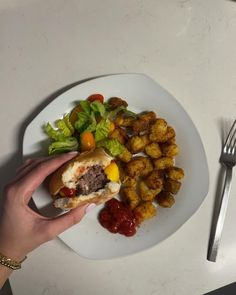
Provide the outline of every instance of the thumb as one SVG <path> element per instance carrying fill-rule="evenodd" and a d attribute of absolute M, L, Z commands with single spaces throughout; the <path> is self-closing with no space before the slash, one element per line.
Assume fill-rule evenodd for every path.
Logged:
<path fill-rule="evenodd" d="M 52 236 L 56 236 L 72 226 L 80 222 L 80 221 L 88 211 L 88 210 L 96 205 L 93 204 L 86 204 L 82 206 L 81 206 L 69 211 L 70 212 L 66 213 L 63 215 L 50 220 L 49 221 L 47 226 L 48 228 L 48 230 Z"/>

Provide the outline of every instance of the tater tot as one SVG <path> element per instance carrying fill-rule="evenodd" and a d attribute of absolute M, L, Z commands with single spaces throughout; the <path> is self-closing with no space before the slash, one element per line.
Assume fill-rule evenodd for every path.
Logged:
<path fill-rule="evenodd" d="M 131 127 L 134 120 L 135 120 L 134 118 L 129 116 L 127 117 L 121 114 L 122 115 L 118 115 L 115 120 L 114 122 L 116 126 L 123 127 Z"/>
<path fill-rule="evenodd" d="M 162 152 L 164 156 L 171 157 L 173 157 L 179 154 L 179 147 L 175 144 L 162 144 L 161 147 Z"/>
<path fill-rule="evenodd" d="M 160 170 L 153 170 L 144 180 L 149 189 L 159 189 L 161 191 L 163 188 L 163 172 Z"/>
<path fill-rule="evenodd" d="M 146 184 L 144 181 L 140 181 L 139 184 L 139 190 L 140 196 L 143 201 L 153 201 L 157 195 L 161 192 L 161 189 L 150 189 Z"/>
<path fill-rule="evenodd" d="M 142 222 L 147 219 L 149 219 L 155 216 L 157 212 L 157 210 L 155 206 L 153 205 L 151 201 L 147 201 L 142 203 L 135 208 L 134 211 L 139 218 L 139 221 Z"/>
<path fill-rule="evenodd" d="M 182 168 L 175 167 L 171 167 L 171 168 L 166 169 L 165 173 L 167 177 L 168 177 L 174 180 L 181 180 L 184 176 L 184 172 Z"/>
<path fill-rule="evenodd" d="M 163 140 L 163 138 L 167 132 L 167 122 L 163 119 L 159 119 L 161 118 L 157 119 L 156 120 L 151 126 L 150 129 L 150 133 L 149 138 L 150 140 L 155 142 L 159 142 Z"/>
<path fill-rule="evenodd" d="M 127 176 L 125 172 L 124 166 L 122 162 L 120 161 L 116 161 L 117 167 L 118 165 L 120 180 L 122 184 L 125 180 L 125 179 Z"/>
<path fill-rule="evenodd" d="M 141 172 L 140 176 L 146 177 L 144 176 L 146 176 L 151 172 L 153 171 L 153 165 L 151 159 L 148 157 L 142 157 L 143 162 L 145 163 L 145 167 Z"/>
<path fill-rule="evenodd" d="M 126 165 L 126 169 L 127 173 L 130 177 L 135 177 L 139 176 L 142 172 L 142 170 L 144 170 L 146 166 L 145 162 L 142 159 L 142 157 L 133 157 L 130 162 L 129 161 Z"/>
<path fill-rule="evenodd" d="M 156 117 L 156 113 L 152 111 L 148 111 L 150 112 L 144 112 L 139 115 L 139 119 L 147 121 L 149 124 L 155 121 Z"/>
<path fill-rule="evenodd" d="M 136 188 L 137 184 L 137 178 L 132 178 L 128 176 L 127 175 L 122 183 L 124 187 L 132 187 Z"/>
<path fill-rule="evenodd" d="M 140 198 L 138 194 L 137 195 L 135 187 L 124 187 L 122 190 L 123 196 L 125 201 L 131 209 L 134 209 L 140 202 Z"/>
<path fill-rule="evenodd" d="M 160 147 L 158 143 L 153 142 L 149 144 L 145 147 L 145 150 L 146 154 L 150 156 L 152 158 L 158 158 L 162 156 L 162 152 Z"/>
<path fill-rule="evenodd" d="M 174 180 L 170 178 L 166 178 L 164 181 L 164 191 L 165 191 L 169 192 L 173 194 L 177 194 L 181 186 L 181 182 Z"/>
<path fill-rule="evenodd" d="M 163 137 L 158 141 L 161 143 L 168 142 L 173 143 L 175 143 L 175 131 L 171 126 L 167 126 L 167 131 L 165 135 L 163 135 Z M 173 141 L 174 139 L 174 142 Z"/>
<path fill-rule="evenodd" d="M 155 159 L 153 160 L 154 166 L 157 170 L 160 170 L 168 168 L 173 166 L 174 164 L 174 159 L 170 157 L 160 157 L 162 158 Z"/>
<path fill-rule="evenodd" d="M 157 195 L 157 202 L 160 206 L 165 208 L 169 208 L 173 206 L 175 202 L 175 200 L 173 196 L 170 192 L 162 191 L 163 192 L 159 192 L 161 193 Z"/>
<path fill-rule="evenodd" d="M 132 124 L 132 126 L 131 126 L 133 131 L 135 134 L 139 133 L 143 131 L 146 131 L 149 127 L 149 122 L 145 120 L 141 119 L 135 119 Z"/>
<path fill-rule="evenodd" d="M 112 139 L 116 139 L 122 144 L 124 144 L 126 140 L 126 136 L 127 138 L 125 131 L 120 128 L 116 128 L 109 134 L 109 138 Z"/>
<path fill-rule="evenodd" d="M 108 101 L 109 107 L 112 109 L 114 109 L 118 107 L 123 106 L 127 107 L 128 105 L 128 103 L 124 100 L 118 97 L 111 97 Z"/>
<path fill-rule="evenodd" d="M 128 149 L 126 148 L 124 148 L 124 150 L 119 156 L 118 154 L 118 159 L 121 160 L 121 161 L 126 163 L 130 161 L 132 157 L 132 155 Z"/>
<path fill-rule="evenodd" d="M 128 145 L 129 149 L 133 154 L 138 153 L 144 151 L 145 147 L 148 145 L 149 141 L 149 139 L 147 135 L 143 135 L 139 136 L 135 135 L 128 140 L 127 147 Z"/>

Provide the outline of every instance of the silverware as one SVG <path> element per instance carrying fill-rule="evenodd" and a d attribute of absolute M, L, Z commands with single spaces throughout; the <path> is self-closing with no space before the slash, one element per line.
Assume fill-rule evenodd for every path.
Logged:
<path fill-rule="evenodd" d="M 236 164 L 236 120 L 235 120 L 229 132 L 225 142 L 223 146 L 220 158 L 221 163 L 225 169 L 225 177 L 224 181 L 223 192 L 216 212 L 212 222 L 211 231 L 209 242 L 208 252 L 207 259 L 210 261 L 215 262 L 216 260 L 218 250 L 225 217 L 226 213 L 229 196 L 231 186 L 232 172 L 233 168 Z"/>

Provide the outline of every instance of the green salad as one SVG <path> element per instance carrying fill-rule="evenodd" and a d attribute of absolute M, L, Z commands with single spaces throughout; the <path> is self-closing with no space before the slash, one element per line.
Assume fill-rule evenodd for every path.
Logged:
<path fill-rule="evenodd" d="M 79 101 L 79 103 L 73 108 L 71 112 L 64 115 L 63 118 L 56 120 L 55 125 L 55 129 L 49 121 L 44 127 L 44 130 L 49 137 L 51 142 L 48 148 L 48 154 L 51 155 L 75 151 L 83 152 L 99 147 L 104 147 L 111 156 L 115 157 L 122 153 L 125 149 L 124 145 L 120 143 L 118 139 L 114 138 L 109 138 L 109 134 L 115 129 L 114 121 L 117 115 L 121 114 L 133 117 L 137 115 L 127 109 L 127 103 L 123 100 L 119 98 L 112 98 L 106 102 L 104 102 L 104 97 L 100 94 L 93 94 L 88 99 Z"/>

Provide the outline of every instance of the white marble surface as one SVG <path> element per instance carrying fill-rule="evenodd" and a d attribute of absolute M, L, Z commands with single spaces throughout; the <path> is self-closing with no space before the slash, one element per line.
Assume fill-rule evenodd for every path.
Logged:
<path fill-rule="evenodd" d="M 209 193 L 197 213 L 175 234 L 159 245 L 143 253 L 120 259 L 105 261 L 93 261 L 82 259 L 58 240 L 47 243 L 30 255 L 22 270 L 14 273 L 10 280 L 14 295 L 38 294 L 51 295 L 78 294 L 82 295 L 127 294 L 157 294 L 178 295 L 201 294 L 235 281 L 236 277 L 236 238 L 235 234 L 236 214 L 236 179 L 233 179 L 232 190 L 217 264 L 206 261 L 206 254 L 219 165 L 218 160 L 220 149 L 220 118 L 235 118 L 236 104 L 236 2 L 227 0 L 116 0 L 47 0 L 0 0 L 0 99 L 1 149 L 0 164 L 1 184 L 7 180 L 19 162 L 21 139 L 24 127 L 40 108 L 48 102 L 54 92 L 71 83 L 96 75 L 123 72 L 136 72 L 145 73 L 155 79 L 165 88 L 176 97 L 189 113 L 200 132 L 207 154 L 211 180 Z"/>

